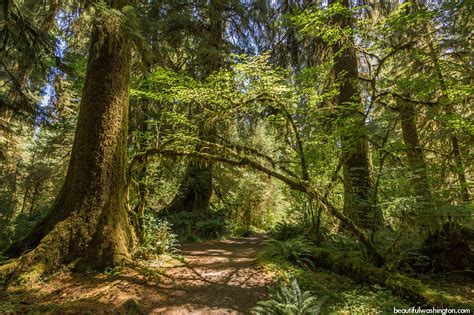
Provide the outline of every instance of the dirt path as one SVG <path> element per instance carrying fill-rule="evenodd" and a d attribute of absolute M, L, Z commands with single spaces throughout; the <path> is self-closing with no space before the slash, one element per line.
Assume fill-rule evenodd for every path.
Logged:
<path fill-rule="evenodd" d="M 160 289 L 166 292 L 167 298 L 159 304 L 164 304 L 154 309 L 152 312 L 174 314 L 231 314 L 248 313 L 257 301 L 265 297 L 266 293 L 266 287 L 271 282 L 271 278 L 258 267 L 255 262 L 256 254 L 262 243 L 262 237 L 250 237 L 246 238 L 235 238 L 226 240 L 184 245 L 182 249 L 186 259 L 185 265 L 181 267 L 172 267 L 165 271 L 165 279 L 160 285 Z"/>
<path fill-rule="evenodd" d="M 256 264 L 256 255 L 263 242 L 262 236 L 232 239 L 189 244 L 181 246 L 185 260 L 182 264 L 156 268 L 145 268 L 141 270 L 121 270 L 113 274 L 96 274 L 91 276 L 68 274 L 56 277 L 38 287 L 15 292 L 0 296 L 0 311 L 10 309 L 15 313 L 38 311 L 42 314 L 215 314 L 248 314 L 257 301 L 265 298 L 267 292 L 266 288 L 273 279 Z"/>

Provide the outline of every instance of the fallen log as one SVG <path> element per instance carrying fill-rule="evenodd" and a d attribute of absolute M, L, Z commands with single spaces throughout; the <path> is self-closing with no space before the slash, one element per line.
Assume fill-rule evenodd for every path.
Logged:
<path fill-rule="evenodd" d="M 379 285 L 388 289 L 395 295 L 406 299 L 416 304 L 416 306 L 425 307 L 459 309 L 463 308 L 473 309 L 474 305 L 462 301 L 457 298 L 441 293 L 423 284 L 420 280 L 409 277 L 400 273 L 396 270 L 387 266 L 383 268 L 375 267 L 367 262 L 359 255 L 354 252 L 335 252 L 325 248 L 317 248 L 313 253 L 313 261 L 315 265 L 331 271 L 337 274 L 348 276 L 356 281 L 373 285 Z"/>

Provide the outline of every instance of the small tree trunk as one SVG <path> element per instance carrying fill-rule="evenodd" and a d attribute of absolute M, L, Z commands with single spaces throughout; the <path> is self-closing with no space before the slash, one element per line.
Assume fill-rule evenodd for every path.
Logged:
<path fill-rule="evenodd" d="M 13 115 L 13 111 L 10 109 L 6 109 L 5 111 L 0 118 L 0 145 L 3 145 L 3 143 L 5 140 L 5 135 L 6 131 L 8 128 Z M 2 157 L 1 153 L 0 156 L 1 157 Z M 0 148 L 1 150 L 1 146 Z"/>
<path fill-rule="evenodd" d="M 40 192 L 41 180 L 37 178 L 35 178 L 34 181 L 34 187 L 31 198 L 29 210 L 28 211 L 29 215 L 32 215 L 34 212 L 36 208 L 36 205 L 39 192 Z"/>
<path fill-rule="evenodd" d="M 458 137 L 453 133 L 450 137 L 452 147 L 452 151 L 454 158 L 456 166 L 456 171 L 460 185 L 461 195 L 463 202 L 469 202 L 470 200 L 469 187 L 468 183 L 466 179 L 465 170 L 462 159 L 461 152 L 459 145 Z"/>
<path fill-rule="evenodd" d="M 458 138 L 454 130 L 449 130 L 449 138 L 451 143 L 452 153 L 456 167 L 454 172 L 457 174 L 460 186 L 461 199 L 465 202 L 469 202 L 470 198 L 469 190 L 469 186 L 466 179 L 465 170 L 462 159 Z M 429 54 L 432 61 L 437 78 L 439 82 L 443 98 L 446 98 L 447 88 L 440 64 L 438 54 L 433 43 L 434 39 L 430 34 L 432 33 L 428 25 L 425 25 Z M 444 109 L 445 113 L 449 115 L 453 114 L 452 104 L 448 104 Z"/>
<path fill-rule="evenodd" d="M 5 253 L 12 257 L 34 248 L 26 257 L 26 266 L 39 263 L 45 271 L 52 271 L 65 264 L 73 262 L 92 268 L 101 268 L 118 264 L 129 258 L 129 250 L 133 246 L 135 237 L 128 218 L 125 202 L 125 174 L 128 113 L 128 85 L 130 73 L 131 45 L 118 31 L 111 32 L 105 27 L 96 26 L 92 33 L 89 57 L 77 128 L 67 175 L 63 186 L 50 212 L 33 230 L 26 238 L 14 244 Z"/>

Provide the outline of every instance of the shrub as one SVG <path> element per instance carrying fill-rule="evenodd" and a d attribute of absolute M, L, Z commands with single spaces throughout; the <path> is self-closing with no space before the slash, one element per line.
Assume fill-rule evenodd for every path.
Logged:
<path fill-rule="evenodd" d="M 240 227 L 235 227 L 232 232 L 232 235 L 240 237 L 246 237 L 257 234 L 265 234 L 265 231 L 259 228 L 254 226 L 246 227 L 238 226 Z"/>
<path fill-rule="evenodd" d="M 173 232 L 177 234 L 181 240 L 188 241 L 203 239 L 208 239 L 217 238 L 230 233 L 230 224 L 226 218 L 224 210 L 207 210 L 209 211 L 197 212 L 189 212 L 185 211 L 170 215 L 166 217 L 173 227 Z"/>
<path fill-rule="evenodd" d="M 310 291 L 301 292 L 296 279 L 293 279 L 290 287 L 282 285 L 276 288 L 271 294 L 269 300 L 258 302 L 256 307 L 252 310 L 254 314 L 267 314 L 284 315 L 282 314 L 295 315 L 312 314 L 316 315 L 321 313 L 321 307 L 326 297 L 319 298 L 312 296 Z"/>
<path fill-rule="evenodd" d="M 155 257 L 162 254 L 168 254 L 175 255 L 179 252 L 177 248 L 178 244 L 177 236 L 173 233 L 171 224 L 165 220 L 156 218 L 151 214 L 146 213 L 143 228 L 143 238 L 142 242 L 133 255 L 138 258 L 147 259 L 157 258 Z"/>

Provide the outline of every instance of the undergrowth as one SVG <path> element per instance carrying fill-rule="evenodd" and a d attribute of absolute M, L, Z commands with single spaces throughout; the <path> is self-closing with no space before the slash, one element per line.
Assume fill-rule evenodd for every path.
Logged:
<path fill-rule="evenodd" d="M 318 266 L 318 261 L 314 258 L 319 248 L 306 239 L 300 237 L 284 241 L 270 240 L 259 254 L 259 261 L 268 271 L 276 276 L 283 285 L 287 287 L 295 279 L 300 289 L 317 298 L 321 303 L 320 314 L 387 314 L 393 312 L 393 307 L 402 308 L 410 306 L 403 300 L 395 296 L 388 290 L 376 285 L 372 286 L 357 283 L 353 279 L 324 270 Z M 353 250 L 354 246 L 349 239 L 337 240 L 332 250 L 336 251 Z M 306 313 L 288 312 L 272 313 L 267 314 L 304 314 Z M 311 261 L 310 266 L 305 262 Z M 306 314 L 319 314 L 314 312 Z M 331 246 L 326 243 L 325 247 Z"/>
<path fill-rule="evenodd" d="M 173 232 L 171 223 L 163 219 L 157 218 L 154 215 L 146 213 L 144 223 L 142 240 L 140 245 L 135 250 L 133 254 L 134 257 L 146 260 L 154 259 L 158 258 L 159 255 L 166 254 L 173 256 L 179 257 L 180 253 L 177 235 Z"/>
<path fill-rule="evenodd" d="M 256 306 L 252 310 L 254 314 L 259 315 L 269 314 L 272 315 L 288 314 L 295 315 L 307 315 L 305 314 L 317 315 L 321 313 L 321 308 L 326 298 L 326 296 L 319 297 L 315 296 L 309 291 L 301 291 L 301 290 L 296 279 L 293 278 L 290 286 L 283 284 L 276 287 L 272 288 L 270 295 L 270 299 L 263 301 L 259 301 Z"/>
<path fill-rule="evenodd" d="M 205 239 L 215 239 L 230 234 L 230 224 L 226 217 L 224 209 L 209 209 L 202 212 L 191 212 L 185 211 L 169 215 L 166 216 L 167 221 L 172 225 L 172 230 L 177 236 L 180 241 L 191 242 L 196 242 Z"/>
<path fill-rule="evenodd" d="M 311 269 L 315 269 L 315 266 L 311 258 L 312 254 L 313 245 L 307 240 L 301 237 L 296 238 L 283 241 L 274 240 L 274 239 L 269 240 L 267 244 L 259 254 L 259 259 L 285 260 L 289 262 L 302 267 Z"/>

